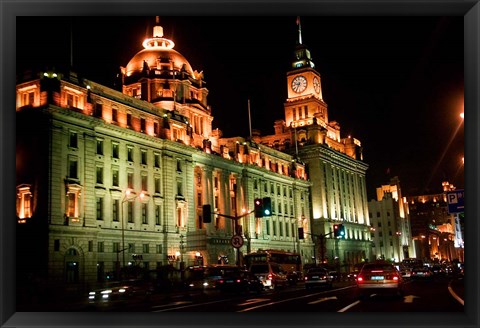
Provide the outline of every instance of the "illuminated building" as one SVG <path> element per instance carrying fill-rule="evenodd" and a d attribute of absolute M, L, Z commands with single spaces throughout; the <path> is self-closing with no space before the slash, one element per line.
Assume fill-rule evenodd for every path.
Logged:
<path fill-rule="evenodd" d="M 342 138 L 340 132 L 340 123 L 329 120 L 328 109 L 322 90 L 320 73 L 316 69 L 309 50 L 303 43 L 299 19 L 297 19 L 298 31 L 298 39 L 291 68 L 286 75 L 288 95 L 284 105 L 285 118 L 274 122 L 274 134 L 265 136 L 255 135 L 253 139 L 270 147 L 284 151 L 298 158 L 307 164 L 309 177 L 312 184 L 312 225 L 315 236 L 326 236 L 326 259 L 331 263 L 335 262 L 344 266 L 346 270 L 354 264 L 370 258 L 370 240 L 368 208 L 365 177 L 368 166 L 363 160 L 361 141 L 350 136 Z M 340 240 L 333 238 L 333 226 L 337 223 L 343 223 L 346 230 L 346 237 Z"/>
<path fill-rule="evenodd" d="M 444 193 L 425 195 L 407 196 L 410 212 L 412 236 L 418 257 L 427 261 L 459 260 L 463 263 L 464 257 L 463 225 L 461 222 L 464 213 L 450 214 L 448 210 L 446 191 L 456 190 L 454 186 L 447 182 L 443 182 L 442 185 Z"/>
<path fill-rule="evenodd" d="M 405 258 L 412 258 L 416 257 L 415 249 L 412 239 L 408 203 L 402 195 L 398 177 L 395 177 L 390 180 L 390 184 L 377 188 L 377 200 L 373 200 L 369 201 L 370 222 L 372 227 L 371 232 L 373 248 L 373 257 L 371 260 L 379 259 L 392 260 L 395 262 L 400 262 Z"/>
<path fill-rule="evenodd" d="M 73 72 L 44 71 L 40 74 L 19 79 L 16 87 L 17 157 L 17 231 L 19 272 L 33 272 L 52 283 L 95 283 L 121 272 L 125 267 L 152 270 L 170 265 L 181 269 L 181 261 L 187 266 L 224 262 L 235 263 L 237 254 L 231 244 L 233 220 L 213 214 L 211 223 L 203 223 L 202 204 L 211 204 L 214 212 L 237 217 L 254 208 L 253 202 L 256 197 L 271 197 L 274 214 L 268 218 L 255 218 L 250 214 L 238 220 L 245 243 L 239 250 L 243 253 L 259 249 L 274 248 L 300 252 L 306 260 L 312 256 L 312 243 L 298 240 L 297 232 L 299 227 L 311 232 L 309 204 L 311 183 L 307 180 L 305 165 L 284 152 L 241 138 L 223 138 L 220 129 L 212 130 L 212 112 L 207 101 L 208 91 L 205 87 L 202 73 L 195 72 L 186 59 L 174 49 L 174 42 L 163 36 L 163 29 L 157 22 L 152 37 L 143 42 L 144 49 L 140 51 L 121 69 L 122 92 L 89 80 Z"/>

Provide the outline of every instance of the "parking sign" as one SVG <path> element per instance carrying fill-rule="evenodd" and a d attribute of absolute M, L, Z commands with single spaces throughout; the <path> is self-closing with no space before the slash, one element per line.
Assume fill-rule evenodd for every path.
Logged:
<path fill-rule="evenodd" d="M 446 194 L 447 198 L 448 210 L 449 214 L 459 213 L 464 212 L 464 189 L 459 189 L 461 190 L 456 190 L 447 192 Z"/>

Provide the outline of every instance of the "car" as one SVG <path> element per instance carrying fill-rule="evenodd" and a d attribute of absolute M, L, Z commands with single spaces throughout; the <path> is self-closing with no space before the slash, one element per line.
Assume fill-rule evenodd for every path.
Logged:
<path fill-rule="evenodd" d="M 354 265 L 353 269 L 347 276 L 347 280 L 350 281 L 356 281 L 356 276 L 357 278 L 358 274 L 365 263 L 361 262 L 363 263 L 358 263 Z"/>
<path fill-rule="evenodd" d="M 398 296 L 403 296 L 404 286 L 404 281 L 400 273 L 393 264 L 386 261 L 374 261 L 376 262 L 367 263 L 363 266 L 356 278 L 356 291 L 359 297 L 362 298 L 368 295 L 375 294 L 388 294 L 386 293 L 394 294 Z"/>
<path fill-rule="evenodd" d="M 263 284 L 265 288 L 272 289 L 283 288 L 288 286 L 289 282 L 287 277 L 287 273 L 283 271 L 282 267 L 278 264 L 271 262 L 266 263 L 254 263 L 250 266 L 249 270 L 257 277 L 258 277 Z"/>
<path fill-rule="evenodd" d="M 331 289 L 333 284 L 333 280 L 326 269 L 318 267 L 308 269 L 304 277 L 305 286 L 306 290 L 314 287 L 325 287 Z"/>
<path fill-rule="evenodd" d="M 402 278 L 407 279 L 411 278 L 411 268 L 410 268 L 406 266 L 401 263 L 396 263 L 394 264 L 398 271 L 401 273 L 402 277 Z"/>
<path fill-rule="evenodd" d="M 237 292 L 239 293 L 244 292 L 248 293 L 249 292 L 261 293 L 264 289 L 264 285 L 256 275 L 249 271 L 238 268 L 237 270 L 233 270 L 228 272 L 224 275 L 217 282 L 217 288 L 222 292 Z"/>
<path fill-rule="evenodd" d="M 416 267 L 412 269 L 412 271 L 411 278 L 417 280 L 432 280 L 433 278 L 433 274 L 431 270 L 427 267 Z"/>
<path fill-rule="evenodd" d="M 190 291 L 200 291 L 205 293 L 209 293 L 217 290 L 218 281 L 224 277 L 227 273 L 238 270 L 238 267 L 234 265 L 213 265 L 202 268 L 202 270 L 197 270 L 197 272 L 187 279 L 187 289 Z"/>
<path fill-rule="evenodd" d="M 446 273 L 445 269 L 442 265 L 438 264 L 434 264 L 431 269 L 432 272 L 434 276 L 436 276 L 445 275 Z"/>
<path fill-rule="evenodd" d="M 99 288 L 92 290 L 88 293 L 88 303 L 89 307 L 119 306 L 120 305 L 131 304 L 134 302 L 140 302 L 149 301 L 151 296 L 154 292 L 154 286 L 147 282 L 140 280 L 131 280 L 114 282 L 110 282 Z"/>

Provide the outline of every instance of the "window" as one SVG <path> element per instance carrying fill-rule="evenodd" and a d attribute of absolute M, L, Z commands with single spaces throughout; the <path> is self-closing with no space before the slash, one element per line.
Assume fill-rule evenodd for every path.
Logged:
<path fill-rule="evenodd" d="M 155 205 L 155 224 L 157 225 L 161 225 L 161 216 L 160 207 L 159 205 Z"/>
<path fill-rule="evenodd" d="M 215 176 L 214 179 L 214 188 L 218 189 L 218 183 L 219 181 L 217 176 Z"/>
<path fill-rule="evenodd" d="M 183 188 L 182 183 L 181 181 L 177 181 L 177 196 L 183 196 Z"/>
<path fill-rule="evenodd" d="M 32 199 L 31 186 L 29 185 L 20 185 L 17 189 L 17 216 L 21 219 L 30 218 L 32 215 Z"/>
<path fill-rule="evenodd" d="M 154 122 L 154 134 L 157 136 L 159 133 L 159 124 L 158 122 Z"/>
<path fill-rule="evenodd" d="M 113 242 L 113 252 L 115 253 L 119 253 L 120 251 L 120 243 L 118 242 Z"/>
<path fill-rule="evenodd" d="M 146 122 L 145 118 L 141 118 L 140 121 L 141 128 L 141 132 L 144 132 L 146 129 Z"/>
<path fill-rule="evenodd" d="M 160 168 L 160 155 L 156 153 L 154 155 L 154 164 L 155 168 Z"/>
<path fill-rule="evenodd" d="M 133 148 L 128 146 L 127 147 L 127 159 L 129 162 L 133 162 Z"/>
<path fill-rule="evenodd" d="M 99 184 L 103 184 L 103 167 L 99 166 L 97 166 L 96 169 L 96 183 Z"/>
<path fill-rule="evenodd" d="M 103 155 L 103 150 L 104 144 L 103 140 L 101 140 L 97 139 L 96 146 L 96 154 L 99 155 Z"/>
<path fill-rule="evenodd" d="M 97 252 L 102 253 L 104 252 L 104 242 L 102 241 L 100 242 L 98 242 L 97 245 Z"/>
<path fill-rule="evenodd" d="M 118 143 L 112 143 L 112 158 L 118 159 L 119 157 L 119 147 Z"/>
<path fill-rule="evenodd" d="M 118 122 L 118 110 L 114 108 L 112 110 L 112 121 L 114 122 Z"/>
<path fill-rule="evenodd" d="M 77 179 L 78 177 L 78 160 L 75 158 L 69 158 L 69 178 L 73 179 Z"/>
<path fill-rule="evenodd" d="M 79 98 L 79 96 L 78 95 L 70 94 L 72 93 L 67 93 L 66 98 L 67 96 L 67 104 L 69 107 L 73 107 L 78 108 Z"/>
<path fill-rule="evenodd" d="M 118 168 L 112 168 L 112 186 L 117 187 L 119 187 L 119 172 Z"/>
<path fill-rule="evenodd" d="M 156 194 L 160 194 L 160 188 L 161 186 L 160 177 L 154 177 L 154 191 Z"/>
<path fill-rule="evenodd" d="M 70 131 L 69 142 L 69 146 L 72 148 L 77 148 L 78 146 L 78 136 L 77 132 Z"/>
<path fill-rule="evenodd" d="M 66 216 L 72 218 L 78 218 L 79 216 L 79 199 L 81 188 L 79 185 L 73 184 L 72 184 L 67 185 L 66 199 L 67 197 L 66 212 Z"/>
<path fill-rule="evenodd" d="M 133 172 L 128 172 L 127 175 L 127 186 L 129 189 L 133 189 L 134 188 L 133 183 Z"/>
<path fill-rule="evenodd" d="M 149 244 L 143 244 L 143 252 L 144 254 L 148 254 L 149 252 Z"/>
<path fill-rule="evenodd" d="M 161 254 L 162 252 L 162 246 L 161 244 L 157 244 L 156 247 L 156 252 L 157 254 Z"/>
<path fill-rule="evenodd" d="M 59 239 L 55 239 L 54 242 L 54 251 L 59 251 L 60 247 L 60 241 Z"/>
<path fill-rule="evenodd" d="M 142 175 L 141 178 L 141 185 L 142 191 L 147 191 L 147 175 Z"/>
<path fill-rule="evenodd" d="M 119 220 L 119 205 L 120 201 L 118 199 L 114 199 L 113 201 L 112 208 L 113 215 L 112 216 L 113 221 L 118 222 Z"/>
<path fill-rule="evenodd" d="M 131 253 L 135 253 L 135 244 L 133 243 L 129 243 L 128 246 L 128 252 Z"/>
<path fill-rule="evenodd" d="M 182 172 L 181 167 L 181 161 L 179 160 L 177 160 L 177 169 L 176 167 L 177 172 Z"/>
<path fill-rule="evenodd" d="M 98 103 L 95 104 L 94 112 L 94 116 L 97 117 L 101 118 L 103 115 L 103 105 Z"/>
<path fill-rule="evenodd" d="M 133 202 L 127 202 L 127 213 L 128 221 L 129 223 L 133 223 L 134 222 L 133 219 Z"/>
<path fill-rule="evenodd" d="M 128 113 L 127 114 L 127 127 L 131 127 L 132 125 L 132 114 Z"/>
<path fill-rule="evenodd" d="M 96 197 L 96 219 L 98 220 L 102 220 L 103 218 L 103 198 L 99 197 Z"/>
<path fill-rule="evenodd" d="M 278 222 L 279 226 L 279 236 L 283 236 L 283 222 L 281 221 Z"/>
<path fill-rule="evenodd" d="M 141 164 L 146 165 L 147 163 L 147 151 L 145 150 L 141 150 Z"/>
<path fill-rule="evenodd" d="M 293 120 L 296 120 L 296 108 L 292 108 L 292 112 Z"/>
<path fill-rule="evenodd" d="M 308 116 L 308 106 L 304 106 L 304 117 L 307 118 Z"/>
<path fill-rule="evenodd" d="M 93 242 L 94 241 L 90 240 L 88 242 L 88 252 L 93 252 Z"/>
<path fill-rule="evenodd" d="M 21 102 L 20 106 L 29 106 L 27 105 L 33 106 L 34 104 L 34 90 L 27 90 L 29 91 L 22 92 L 20 96 L 20 102 Z"/>
<path fill-rule="evenodd" d="M 276 236 L 277 234 L 277 226 L 276 222 L 277 223 L 276 221 L 272 221 L 273 231 L 273 235 Z"/>
<path fill-rule="evenodd" d="M 145 203 L 140 204 L 142 205 L 142 223 L 144 224 L 148 224 L 148 217 L 147 204 Z"/>
<path fill-rule="evenodd" d="M 269 235 L 270 235 L 270 221 L 268 218 L 265 222 L 266 226 L 266 234 Z"/>

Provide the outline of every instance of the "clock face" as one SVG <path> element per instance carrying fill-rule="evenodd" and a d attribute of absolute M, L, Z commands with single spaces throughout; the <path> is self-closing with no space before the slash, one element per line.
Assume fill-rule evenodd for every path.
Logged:
<path fill-rule="evenodd" d="M 305 77 L 300 75 L 300 76 L 295 77 L 292 81 L 291 87 L 294 92 L 299 93 L 303 92 L 306 89 L 307 85 L 307 81 Z"/>
<path fill-rule="evenodd" d="M 316 77 L 314 77 L 313 81 L 313 85 L 316 93 L 319 93 L 320 91 L 320 82 L 318 78 Z"/>

